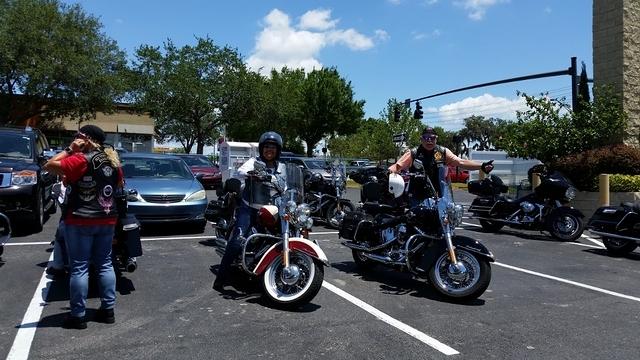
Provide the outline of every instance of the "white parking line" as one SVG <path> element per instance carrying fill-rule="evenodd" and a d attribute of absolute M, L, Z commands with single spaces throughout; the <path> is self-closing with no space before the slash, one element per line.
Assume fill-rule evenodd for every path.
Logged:
<path fill-rule="evenodd" d="M 11 348 L 6 359 L 9 360 L 19 360 L 28 359 L 31 346 L 43 309 L 47 304 L 46 299 L 52 280 L 46 277 L 46 269 L 43 273 L 21 323 Z M 50 256 L 49 261 L 53 260 L 53 252 Z"/>
<path fill-rule="evenodd" d="M 371 314 L 380 320 L 406 333 L 446 355 L 454 355 L 459 354 L 459 352 L 445 344 L 396 319 L 379 310 L 339 288 L 323 280 L 323 287 L 341 297 Z"/>
<path fill-rule="evenodd" d="M 583 234 L 582 233 L 581 237 L 586 239 L 598 245 L 600 247 L 598 248 L 606 249 L 606 248 L 602 242 L 598 240 L 592 238 Z"/>
<path fill-rule="evenodd" d="M 502 267 L 521 272 L 540 277 L 564 283 L 587 289 L 598 292 L 622 298 L 635 301 L 640 302 L 640 298 L 620 293 L 577 282 L 557 277 L 533 271 L 497 262 L 495 262 L 492 264 Z"/>
<path fill-rule="evenodd" d="M 466 225 L 476 227 L 482 227 L 482 226 L 478 224 L 474 224 L 470 223 L 462 222 L 463 225 Z"/>

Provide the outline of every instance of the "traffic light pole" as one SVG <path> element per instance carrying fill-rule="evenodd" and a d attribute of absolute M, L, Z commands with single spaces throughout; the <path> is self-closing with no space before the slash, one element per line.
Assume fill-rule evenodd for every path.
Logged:
<path fill-rule="evenodd" d="M 523 76 L 490 82 L 464 87 L 422 97 L 415 99 L 407 99 L 403 102 L 407 108 L 411 102 L 416 102 L 427 99 L 449 94 L 478 88 L 508 83 L 534 79 L 559 76 L 570 75 L 571 77 L 572 99 L 572 108 L 575 112 L 577 105 L 577 87 L 579 78 L 577 68 L 577 61 L 576 57 L 571 57 L 571 64 L 569 68 L 565 70 L 556 71 Z"/>

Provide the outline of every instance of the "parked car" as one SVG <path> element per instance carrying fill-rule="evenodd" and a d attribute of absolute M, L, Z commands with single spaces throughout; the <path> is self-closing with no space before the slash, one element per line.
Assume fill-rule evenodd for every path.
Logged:
<path fill-rule="evenodd" d="M 370 161 L 368 160 L 352 160 L 346 163 L 346 173 L 349 174 L 361 168 L 370 166 Z"/>
<path fill-rule="evenodd" d="M 195 175 L 201 174 L 200 180 L 205 188 L 206 189 L 216 189 L 222 187 L 222 174 L 218 167 L 211 162 L 205 155 L 195 154 L 176 154 L 185 161 Z"/>
<path fill-rule="evenodd" d="M 448 171 L 451 181 L 451 182 L 462 183 L 467 183 L 470 175 L 468 170 L 465 170 L 458 167 L 452 165 L 448 165 Z"/>
<path fill-rule="evenodd" d="M 46 213 L 56 213 L 56 204 L 51 192 L 53 186 L 57 179 L 56 175 L 41 168 L 47 160 L 45 150 L 50 148 L 45 135 L 36 128 L 26 128 L 0 128 L 0 211 L 8 216 L 13 224 L 24 223 L 25 227 L 31 231 L 38 232 L 42 230 Z"/>
<path fill-rule="evenodd" d="M 332 175 L 329 169 L 330 165 L 322 158 L 291 157 L 280 157 L 281 161 L 292 163 L 302 166 L 305 173 L 320 173 L 325 181 L 332 181 Z M 338 174 L 338 179 L 340 179 L 342 175 Z"/>
<path fill-rule="evenodd" d="M 203 215 L 208 204 L 206 192 L 198 179 L 190 170 L 184 161 L 179 157 L 171 155 L 146 153 L 135 153 L 131 152 L 121 154 L 122 167 L 125 179 L 125 188 L 128 192 L 128 212 L 134 214 L 143 227 L 156 223 L 174 223 L 179 222 L 190 223 L 203 232 L 207 223 Z"/>

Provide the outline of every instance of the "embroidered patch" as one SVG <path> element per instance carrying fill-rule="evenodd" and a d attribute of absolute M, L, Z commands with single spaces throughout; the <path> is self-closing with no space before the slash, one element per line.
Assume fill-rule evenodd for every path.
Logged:
<path fill-rule="evenodd" d="M 113 193 L 113 187 L 110 185 L 108 185 L 104 187 L 102 192 L 104 197 L 111 197 Z"/>
<path fill-rule="evenodd" d="M 436 151 L 434 154 L 434 158 L 436 161 L 440 161 L 442 158 L 442 154 L 440 152 Z"/>
<path fill-rule="evenodd" d="M 98 200 L 100 207 L 101 205 L 106 214 L 109 214 L 113 205 L 113 198 L 106 198 L 106 199 L 99 195 Z"/>
<path fill-rule="evenodd" d="M 105 166 L 101 168 L 103 173 L 106 177 L 111 177 L 113 173 L 113 168 L 110 166 Z"/>

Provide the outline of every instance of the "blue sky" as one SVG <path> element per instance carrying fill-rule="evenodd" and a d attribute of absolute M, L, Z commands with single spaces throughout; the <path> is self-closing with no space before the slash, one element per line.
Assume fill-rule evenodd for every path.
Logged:
<path fill-rule="evenodd" d="M 179 1 L 99 0 L 70 1 L 66 3 L 79 3 L 89 13 L 101 19 L 104 32 L 132 57 L 136 48 L 143 44 L 159 46 L 169 38 L 178 46 L 195 43 L 194 37 L 210 36 L 217 44 L 235 47 L 250 66 L 267 70 L 272 66 L 303 67 L 308 70 L 318 66 L 336 67 L 341 75 L 352 83 L 356 99 L 364 99 L 366 116 L 377 117 L 389 98 L 416 98 L 457 88 L 506 78 L 567 69 L 573 56 L 586 63 L 588 75 L 592 78 L 592 0 L 333 0 L 329 1 L 259 0 L 208 1 L 186 0 Z M 462 119 L 473 114 L 514 118 L 514 110 L 523 107 L 516 90 L 532 94 L 547 92 L 552 96 L 565 96 L 570 100 L 569 76 L 494 86 L 434 98 L 422 103 L 427 124 L 456 130 L 460 128 Z"/>

